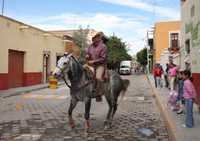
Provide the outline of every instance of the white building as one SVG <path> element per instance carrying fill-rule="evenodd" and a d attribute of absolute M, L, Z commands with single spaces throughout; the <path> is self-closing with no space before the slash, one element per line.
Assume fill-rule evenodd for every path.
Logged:
<path fill-rule="evenodd" d="M 193 81 L 195 85 L 198 92 L 199 102 L 200 102 L 200 56 L 200 0 L 181 0 L 181 67 L 186 69 L 190 69 L 192 73 L 194 81 Z"/>

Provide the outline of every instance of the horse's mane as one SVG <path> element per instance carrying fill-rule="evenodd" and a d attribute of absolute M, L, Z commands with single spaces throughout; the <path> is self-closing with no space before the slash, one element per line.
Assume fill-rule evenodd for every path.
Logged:
<path fill-rule="evenodd" d="M 71 65 L 71 69 L 68 74 L 69 78 L 70 79 L 74 81 L 80 81 L 80 80 L 83 76 L 83 74 L 86 80 L 90 80 L 92 79 L 91 75 L 83 66 L 77 59 L 72 56 L 71 61 L 72 61 L 70 65 Z"/>

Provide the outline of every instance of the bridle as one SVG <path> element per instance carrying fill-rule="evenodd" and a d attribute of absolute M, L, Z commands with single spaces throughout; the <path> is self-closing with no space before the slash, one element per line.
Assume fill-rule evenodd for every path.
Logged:
<path fill-rule="evenodd" d="M 74 90 L 79 91 L 83 88 L 87 86 L 92 83 L 93 83 L 94 80 L 93 79 L 82 85 L 77 88 L 76 89 L 72 88 L 72 86 L 66 81 L 64 73 L 65 68 L 60 68 L 58 65 L 57 67 L 61 70 L 62 78 L 69 89 L 73 89 Z M 66 57 L 70 56 L 69 57 L 69 59 L 72 58 L 75 62 L 79 64 L 79 63 L 73 55 L 69 56 L 70 55 L 69 53 Z"/>

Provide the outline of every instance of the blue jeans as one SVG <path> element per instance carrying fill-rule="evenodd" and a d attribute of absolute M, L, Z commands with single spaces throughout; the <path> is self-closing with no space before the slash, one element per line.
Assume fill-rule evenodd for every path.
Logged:
<path fill-rule="evenodd" d="M 158 86 L 162 88 L 162 84 L 161 80 L 162 82 L 161 77 L 157 76 L 155 77 L 156 85 L 156 89 Z"/>
<path fill-rule="evenodd" d="M 181 101 L 184 100 L 183 95 L 183 89 L 184 81 L 182 80 L 178 80 L 178 94 L 177 101 Z"/>
<path fill-rule="evenodd" d="M 191 99 L 185 99 L 186 114 L 185 124 L 188 128 L 192 128 L 194 124 L 193 121 L 193 100 Z"/>

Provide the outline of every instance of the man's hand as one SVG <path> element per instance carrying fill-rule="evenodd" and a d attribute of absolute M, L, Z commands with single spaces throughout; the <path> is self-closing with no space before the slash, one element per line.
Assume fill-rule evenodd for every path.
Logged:
<path fill-rule="evenodd" d="M 86 55 L 85 58 L 88 59 L 91 57 L 88 55 Z"/>
<path fill-rule="evenodd" d="M 89 60 L 91 61 L 88 61 L 89 66 L 90 65 L 94 65 L 95 61 L 93 60 Z"/>

